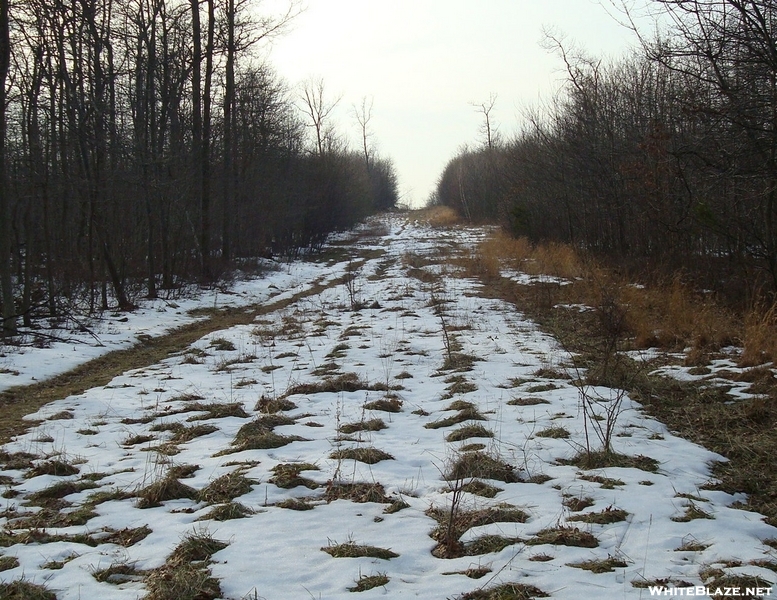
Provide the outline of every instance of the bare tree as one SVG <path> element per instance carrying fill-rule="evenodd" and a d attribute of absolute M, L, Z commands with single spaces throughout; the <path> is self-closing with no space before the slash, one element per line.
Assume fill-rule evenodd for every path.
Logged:
<path fill-rule="evenodd" d="M 8 0 L 0 0 L 0 288 L 2 288 L 2 299 L 3 335 L 16 335 L 16 312 L 12 287 L 11 264 L 10 218 L 8 198 L 9 187 L 7 183 L 5 141 L 7 128 L 6 123 L 6 81 L 9 69 L 11 52 L 9 30 L 9 11 Z"/>
<path fill-rule="evenodd" d="M 481 132 L 485 139 L 485 146 L 491 151 L 499 141 L 498 128 L 494 126 L 491 119 L 491 114 L 497 101 L 497 94 L 491 92 L 488 101 L 480 103 L 472 102 L 471 104 L 477 111 L 483 115 L 483 122 L 481 126 Z"/>
<path fill-rule="evenodd" d="M 370 170 L 372 155 L 372 151 L 369 145 L 369 139 L 372 135 L 369 125 L 372 117 L 373 97 L 368 100 L 366 96 L 362 98 L 361 106 L 353 105 L 353 113 L 359 126 L 361 134 L 362 148 L 367 169 Z"/>
<path fill-rule="evenodd" d="M 314 130 L 315 138 L 315 150 L 318 155 L 323 155 L 327 146 L 331 141 L 332 131 L 329 121 L 330 115 L 343 96 L 332 99 L 326 98 L 325 87 L 323 78 L 309 78 L 303 85 L 301 96 L 301 109 L 309 121 L 308 126 Z"/>

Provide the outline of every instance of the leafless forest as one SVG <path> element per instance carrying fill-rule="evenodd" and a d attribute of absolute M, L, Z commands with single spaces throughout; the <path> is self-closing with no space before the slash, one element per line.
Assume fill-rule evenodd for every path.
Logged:
<path fill-rule="evenodd" d="M 774 295 L 777 284 L 777 6 L 772 0 L 656 0 L 647 6 L 664 14 L 662 33 L 641 36 L 641 49 L 616 61 L 602 61 L 549 34 L 545 40 L 566 65 L 566 84 L 556 97 L 526 114 L 523 130 L 512 140 L 501 139 L 489 117 L 496 98 L 476 108 L 483 116 L 483 146 L 462 152 L 449 163 L 439 181 L 435 202 L 452 207 L 475 221 L 497 219 L 515 235 L 524 235 L 535 241 L 561 241 L 609 258 L 637 273 L 666 276 L 681 271 L 698 286 L 720 291 L 727 300 L 741 305 Z M 628 23 L 628 12 L 618 13 Z"/>
<path fill-rule="evenodd" d="M 236 265 L 245 267 L 245 259 L 319 245 L 327 233 L 350 225 L 374 211 L 396 203 L 396 179 L 391 162 L 376 156 L 367 142 L 370 112 L 367 106 L 357 117 L 364 133 L 364 151 L 349 151 L 328 117 L 337 99 L 329 95 L 322 81 L 309 81 L 303 91 L 293 90 L 261 58 L 261 45 L 280 33 L 301 8 L 292 0 L 283 14 L 264 16 L 252 0 L 3 0 L 0 4 L 0 103 L 4 109 L 0 137 L 0 270 L 4 331 L 13 334 L 18 324 L 63 314 L 73 303 L 92 311 L 111 306 L 128 309 L 139 295 L 153 297 L 186 281 L 211 281 Z"/>

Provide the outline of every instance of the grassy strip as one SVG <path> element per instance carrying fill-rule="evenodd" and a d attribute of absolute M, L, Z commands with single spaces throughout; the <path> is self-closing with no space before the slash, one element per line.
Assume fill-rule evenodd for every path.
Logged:
<path fill-rule="evenodd" d="M 327 283 L 315 282 L 311 287 L 288 298 L 263 305 L 255 304 L 243 307 L 231 307 L 207 311 L 207 319 L 185 325 L 159 337 L 142 340 L 129 349 L 113 351 L 85 363 L 65 373 L 35 384 L 10 388 L 0 393 L 0 444 L 5 444 L 15 436 L 21 435 L 38 423 L 22 418 L 52 401 L 82 393 L 88 389 L 107 385 L 115 377 L 127 371 L 148 366 L 184 350 L 193 343 L 209 333 L 239 325 L 252 324 L 258 316 L 265 315 L 285 308 L 303 298 L 319 294 L 324 290 L 339 285 L 345 280 L 341 278 Z"/>
<path fill-rule="evenodd" d="M 682 436 L 728 458 L 729 462 L 714 465 L 714 475 L 721 481 L 717 488 L 730 493 L 745 492 L 749 498 L 743 508 L 764 514 L 770 524 L 777 525 L 777 482 L 773 475 L 777 468 L 777 383 L 773 377 L 758 377 L 758 397 L 733 402 L 724 388 L 702 382 L 684 382 L 649 374 L 653 365 L 638 364 L 615 351 L 653 347 L 673 352 L 692 348 L 685 356 L 685 365 L 703 369 L 723 346 L 740 341 L 745 346 L 739 365 L 747 368 L 776 358 L 771 343 L 776 310 L 756 310 L 739 319 L 682 284 L 678 278 L 663 286 L 639 287 L 576 255 L 570 248 L 554 245 L 533 248 L 524 241 L 495 237 L 464 263 L 469 275 L 478 276 L 483 283 L 482 295 L 511 302 L 581 359 L 576 366 L 589 372 L 589 382 L 623 388 L 652 415 Z M 506 264 L 527 272 L 568 278 L 566 285 L 548 281 L 523 285 L 500 275 L 500 267 Z M 748 372 L 754 377 L 771 369 L 759 367 Z M 569 308 L 582 305 L 589 306 L 588 310 Z"/>

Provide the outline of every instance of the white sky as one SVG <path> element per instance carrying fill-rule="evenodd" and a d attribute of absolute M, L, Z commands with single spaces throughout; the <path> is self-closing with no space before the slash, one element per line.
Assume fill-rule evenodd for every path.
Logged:
<path fill-rule="evenodd" d="M 470 103 L 485 103 L 493 92 L 498 98 L 491 116 L 505 136 L 517 131 L 521 109 L 549 99 L 563 77 L 561 59 L 541 46 L 543 28 L 551 28 L 596 56 L 616 56 L 635 42 L 634 36 L 607 13 L 608 0 L 306 0 L 307 10 L 297 18 L 291 30 L 273 43 L 269 60 L 280 74 L 294 86 L 311 77 L 322 77 L 331 99 L 343 96 L 335 111 L 339 131 L 348 133 L 354 146 L 358 146 L 359 130 L 352 113 L 363 97 L 374 98 L 371 127 L 377 152 L 395 161 L 403 202 L 418 205 L 426 201 L 447 161 L 465 144 L 477 145 L 482 117 Z M 261 6 L 266 9 L 283 0 L 271 0 Z"/>

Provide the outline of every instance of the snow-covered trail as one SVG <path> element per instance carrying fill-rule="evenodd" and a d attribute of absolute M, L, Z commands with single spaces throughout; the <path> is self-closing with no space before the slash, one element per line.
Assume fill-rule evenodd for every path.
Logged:
<path fill-rule="evenodd" d="M 335 241 L 355 255 L 327 266 L 300 267 L 286 293 L 308 284 L 300 273 L 334 282 L 345 274 L 348 279 L 248 324 L 209 334 L 175 357 L 117 376 L 109 385 L 53 402 L 30 417 L 43 422 L 4 447 L 0 458 L 3 493 L 0 580 L 42 583 L 60 599 L 139 599 L 147 593 L 147 578 L 188 534 L 207 534 L 227 545 L 212 555 L 210 569 L 226 599 L 349 598 L 359 578 L 383 574 L 388 582 L 361 593 L 361 597 L 455 598 L 473 590 L 514 582 L 561 599 L 650 597 L 642 583 L 664 581 L 669 585 L 700 585 L 717 575 L 750 575 L 774 583 L 775 549 L 763 543 L 777 535 L 758 515 L 730 507 L 739 498 L 703 489 L 710 476 L 707 463 L 720 457 L 673 435 L 626 397 L 617 424 L 616 451 L 655 460 L 657 471 L 615 467 L 588 471 L 563 463 L 586 444 L 578 390 L 564 373 L 569 360 L 557 343 L 505 302 L 479 297 L 477 282 L 462 277 L 446 257 L 475 245 L 483 230 L 435 230 L 398 216 L 383 218 L 381 237 L 351 233 Z M 457 492 L 461 556 L 445 559 L 444 537 L 431 535 L 450 509 L 455 487 L 476 483 Z M 335 558 L 326 551 L 347 543 L 392 551 L 395 558 Z M 213 509 L 238 503 L 246 510 L 237 518 L 218 520 Z M 219 494 L 214 484 L 231 477 L 247 484 Z M 152 493 L 164 481 L 172 497 L 157 503 Z M 604 573 L 584 569 L 586 564 L 604 566 Z"/>

